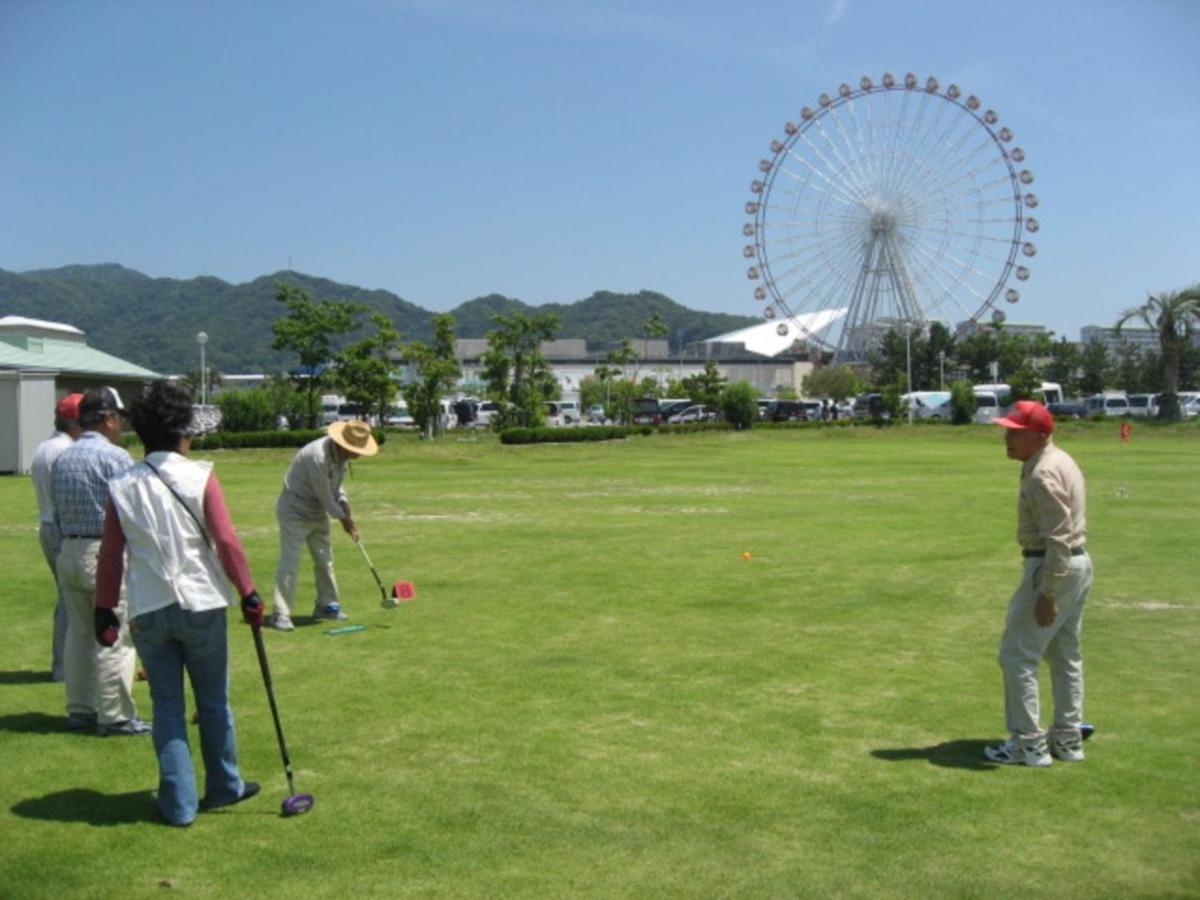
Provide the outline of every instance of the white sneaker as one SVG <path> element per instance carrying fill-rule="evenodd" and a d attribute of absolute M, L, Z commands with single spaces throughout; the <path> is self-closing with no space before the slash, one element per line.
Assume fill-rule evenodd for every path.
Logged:
<path fill-rule="evenodd" d="M 1050 752 L 1055 759 L 1066 762 L 1079 762 L 1085 759 L 1081 734 L 1075 731 L 1052 733 L 1050 741 Z"/>
<path fill-rule="evenodd" d="M 272 629 L 287 632 L 294 630 L 293 624 L 289 617 L 280 616 L 277 612 L 268 617 L 264 622 L 265 626 Z"/>
<path fill-rule="evenodd" d="M 1032 739 L 1011 738 L 1002 744 L 985 747 L 984 754 L 989 761 L 1004 765 L 1024 765 L 1032 767 L 1048 767 L 1053 763 L 1045 736 Z"/>

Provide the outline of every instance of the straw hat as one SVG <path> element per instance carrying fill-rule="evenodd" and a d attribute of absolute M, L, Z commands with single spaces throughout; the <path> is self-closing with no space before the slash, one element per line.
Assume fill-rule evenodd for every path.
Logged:
<path fill-rule="evenodd" d="M 368 425 L 360 421 L 341 421 L 331 424 L 327 429 L 327 433 L 332 440 L 346 450 L 360 456 L 374 456 L 378 451 L 378 445 L 375 440 Z"/>

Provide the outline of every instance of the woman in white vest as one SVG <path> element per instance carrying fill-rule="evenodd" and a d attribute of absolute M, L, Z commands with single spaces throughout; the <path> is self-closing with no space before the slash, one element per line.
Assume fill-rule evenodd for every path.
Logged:
<path fill-rule="evenodd" d="M 103 644 L 116 633 L 111 631 L 123 573 L 127 575 L 128 616 L 134 644 L 147 670 L 153 705 L 153 741 L 160 773 L 157 803 L 162 816 L 170 825 L 189 826 L 198 811 L 231 805 L 258 794 L 259 785 L 242 779 L 238 765 L 233 717 L 228 702 L 228 657 L 226 617 L 231 582 L 242 598 L 243 617 L 253 627 L 261 627 L 263 606 L 254 587 L 246 557 L 233 526 L 212 463 L 186 459 L 191 443 L 192 411 L 189 395 L 178 387 L 159 380 L 133 409 L 133 426 L 145 446 L 146 458 L 109 483 L 109 501 L 98 562 L 95 615 L 97 639 Z M 194 691 L 206 778 L 204 797 L 199 797 L 188 745 L 183 674 L 186 670 Z"/>

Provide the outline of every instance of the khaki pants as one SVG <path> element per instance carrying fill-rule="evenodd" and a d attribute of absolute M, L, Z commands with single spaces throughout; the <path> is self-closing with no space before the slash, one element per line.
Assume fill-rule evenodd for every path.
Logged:
<path fill-rule="evenodd" d="M 1034 607 L 1040 587 L 1040 572 L 1045 558 L 1027 558 L 1024 563 L 1023 577 L 1009 604 L 1004 633 L 1000 642 L 998 660 L 1003 672 L 1006 726 L 1010 734 L 1019 738 L 1033 738 L 1044 733 L 1040 723 L 1038 671 L 1040 659 L 1045 658 L 1049 664 L 1054 702 L 1053 730 L 1060 733 L 1077 732 L 1083 720 L 1083 669 L 1081 649 L 1082 618 L 1085 602 L 1093 580 L 1092 562 L 1087 554 L 1071 557 L 1068 574 L 1059 587 L 1056 597 L 1057 616 L 1049 627 L 1038 627 L 1034 617 Z"/>
<path fill-rule="evenodd" d="M 57 560 L 61 548 L 62 540 L 56 524 L 42 522 L 39 529 L 39 540 L 45 559 L 55 580 L 56 588 L 56 602 L 53 615 L 52 648 L 52 662 L 51 666 L 52 680 L 61 682 L 65 680 L 63 656 L 67 626 L 67 615 L 61 588 L 58 587 Z"/>
<path fill-rule="evenodd" d="M 277 516 L 280 532 L 280 558 L 275 577 L 273 596 L 273 612 L 282 618 L 290 619 L 293 613 L 297 578 L 305 545 L 312 557 L 314 577 L 317 591 L 316 606 L 325 606 L 338 601 L 338 591 L 334 573 L 332 548 L 330 540 L 330 521 L 326 516 L 318 519 L 299 518 L 277 507 Z"/>
<path fill-rule="evenodd" d="M 136 709 L 132 693 L 136 656 L 128 628 L 126 604 L 123 590 L 117 612 L 121 625 L 117 643 L 109 649 L 96 642 L 93 611 L 99 540 L 64 538 L 58 559 L 57 571 L 68 619 L 64 657 L 67 714 L 96 715 L 99 724 L 110 724 L 136 718 Z"/>

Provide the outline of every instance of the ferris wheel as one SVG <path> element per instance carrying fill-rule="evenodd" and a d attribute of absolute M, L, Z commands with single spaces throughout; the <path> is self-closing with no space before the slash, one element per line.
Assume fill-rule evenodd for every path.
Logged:
<path fill-rule="evenodd" d="M 834 95 L 822 94 L 815 107 L 805 106 L 770 145 L 772 157 L 761 159 L 745 211 L 753 219 L 742 227 L 750 241 L 743 249 L 756 299 L 764 303 L 763 317 L 777 321 L 776 331 L 844 361 L 863 361 L 889 328 L 923 330 L 939 320 L 954 334 L 961 334 L 989 313 L 994 325 L 1006 320 L 996 301 L 1019 302 L 1019 289 L 1006 286 L 1011 276 L 1023 283 L 1031 274 L 1025 262 L 1038 251 L 1030 237 L 1040 226 L 1030 212 L 1038 206 L 1038 196 L 1027 191 L 1034 175 L 1023 165 L 1026 155 L 994 111 L 952 83 L 942 90 L 937 79 L 885 74 L 879 84 L 864 76 L 856 88 L 843 83 Z"/>

